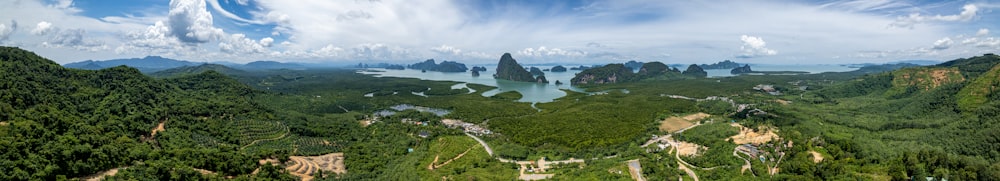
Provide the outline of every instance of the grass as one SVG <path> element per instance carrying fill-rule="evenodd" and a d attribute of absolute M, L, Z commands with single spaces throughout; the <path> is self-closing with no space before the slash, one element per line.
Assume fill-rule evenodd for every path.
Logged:
<path fill-rule="evenodd" d="M 439 137 L 429 143 L 425 154 L 420 154 L 419 163 L 414 169 L 416 169 L 422 180 L 435 180 L 446 178 L 454 180 L 467 180 L 471 179 L 480 180 L 509 180 L 517 178 L 517 172 L 511 164 L 499 162 L 488 155 L 484 148 L 477 142 L 471 138 L 463 135 L 464 136 L 445 136 Z M 433 164 L 441 166 L 432 170 L 428 169 L 428 165 L 432 164 L 436 156 L 440 159 Z M 456 159 L 446 165 L 440 165 L 448 160 L 456 157 L 464 152 L 466 153 L 461 157 Z"/>

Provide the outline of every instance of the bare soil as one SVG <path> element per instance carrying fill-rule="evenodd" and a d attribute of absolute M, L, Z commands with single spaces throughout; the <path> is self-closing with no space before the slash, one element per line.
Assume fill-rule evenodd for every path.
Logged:
<path fill-rule="evenodd" d="M 124 168 L 126 167 L 121 167 L 123 168 L 115 168 L 100 172 L 99 172 L 95 174 L 79 178 L 81 179 L 79 180 L 92 181 L 97 181 L 104 180 L 104 178 L 109 176 L 113 176 L 117 174 L 119 170 Z"/>
<path fill-rule="evenodd" d="M 659 127 L 660 131 L 674 132 L 691 126 L 695 124 L 695 122 L 699 121 L 710 116 L 709 114 L 703 113 L 697 113 L 681 117 L 677 116 L 667 118 L 662 121 Z"/>
<path fill-rule="evenodd" d="M 821 154 L 815 151 L 811 151 L 810 149 L 809 153 L 812 154 L 813 158 L 813 162 L 816 163 L 817 163 L 821 162 L 824 158 Z"/>
<path fill-rule="evenodd" d="M 343 153 L 331 153 L 326 155 L 316 156 L 290 156 L 290 161 L 294 163 L 284 168 L 287 170 L 293 175 L 300 177 L 304 181 L 309 181 L 314 179 L 313 174 L 321 170 L 326 173 L 342 174 L 347 172 L 344 163 L 344 157 Z M 260 163 L 265 163 L 272 160 L 261 160 Z"/>
<path fill-rule="evenodd" d="M 165 131 L 165 127 L 166 119 L 165 121 L 161 121 L 152 131 L 151 129 L 151 137 L 155 137 L 155 135 L 159 132 Z"/>
<path fill-rule="evenodd" d="M 769 142 L 775 139 L 780 138 L 773 130 L 765 127 L 760 127 L 756 132 L 749 128 L 747 128 L 735 123 L 731 123 L 731 126 L 738 127 L 740 128 L 740 133 L 729 138 L 736 144 L 745 144 L 749 143 L 756 144 L 761 144 Z"/>
<path fill-rule="evenodd" d="M 692 143 L 684 142 L 677 142 L 676 146 L 677 148 L 678 154 L 684 156 L 696 156 L 703 151 L 708 149 L 709 148 L 703 146 Z"/>

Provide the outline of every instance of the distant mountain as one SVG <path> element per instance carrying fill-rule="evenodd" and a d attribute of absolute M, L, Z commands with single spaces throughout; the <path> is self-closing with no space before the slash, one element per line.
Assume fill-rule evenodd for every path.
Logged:
<path fill-rule="evenodd" d="M 468 69 L 465 64 L 460 63 L 452 61 L 444 61 L 439 64 L 435 63 L 435 59 L 428 59 L 423 62 L 421 62 L 409 65 L 407 68 L 411 69 L 427 71 L 450 72 L 466 72 Z"/>
<path fill-rule="evenodd" d="M 701 63 L 700 68 L 705 69 L 732 69 L 741 67 L 743 66 L 739 63 L 734 62 L 729 60 L 725 60 L 720 62 L 712 64 L 702 64 Z"/>
<path fill-rule="evenodd" d="M 695 64 L 691 64 L 686 70 L 681 73 L 684 75 L 692 76 L 696 77 L 700 77 L 702 78 L 707 77 L 707 73 L 704 69 L 699 66 Z"/>
<path fill-rule="evenodd" d="M 475 66 L 470 70 L 475 71 L 486 71 L 488 70 L 484 67 L 480 66 Z"/>
<path fill-rule="evenodd" d="M 210 71 L 214 71 L 226 75 L 242 75 L 247 73 L 245 71 L 228 67 L 223 65 L 215 64 L 203 64 L 196 66 L 187 66 L 169 69 L 151 73 L 148 75 L 155 77 L 177 77 L 187 75 L 191 75 L 200 74 L 204 72 Z"/>
<path fill-rule="evenodd" d="M 635 71 L 639 70 L 643 65 L 643 63 L 642 62 L 638 62 L 634 60 L 630 60 L 624 64 L 624 66 Z"/>
<path fill-rule="evenodd" d="M 922 66 L 933 65 L 939 64 L 943 62 L 940 61 L 930 60 L 900 60 L 902 61 L 897 61 L 885 63 L 888 64 L 903 64 L 901 63 L 909 64 L 913 64 Z"/>
<path fill-rule="evenodd" d="M 353 68 L 385 68 L 387 69 L 402 70 L 406 68 L 402 65 L 396 64 L 383 63 L 371 64 L 359 63 Z"/>
<path fill-rule="evenodd" d="M 530 73 L 534 76 L 544 76 L 544 72 L 540 69 L 536 67 L 531 67 L 529 71 L 529 73 Z"/>
<path fill-rule="evenodd" d="M 660 62 L 647 62 L 642 65 L 638 72 L 639 74 L 650 75 L 659 75 L 665 73 L 669 71 L 672 71 L 668 66 Z"/>
<path fill-rule="evenodd" d="M 536 82 L 535 78 L 526 70 L 513 59 L 510 53 L 505 53 L 501 57 L 497 66 L 496 72 L 493 76 L 497 79 L 501 79 L 514 81 L 531 82 Z"/>
<path fill-rule="evenodd" d="M 743 74 L 752 73 L 753 71 L 749 65 L 747 63 L 747 65 L 740 67 L 734 68 L 731 70 L 731 74 Z"/>
<path fill-rule="evenodd" d="M 618 63 L 616 64 L 609 64 L 602 67 L 597 67 L 585 70 L 579 73 L 573 78 L 572 78 L 570 83 L 573 85 L 592 84 L 608 84 L 633 81 L 632 80 L 634 74 L 632 70 L 623 64 Z"/>
<path fill-rule="evenodd" d="M 239 66 L 240 69 L 251 70 L 256 70 L 277 69 L 298 69 L 305 68 L 305 66 L 299 64 L 293 63 L 285 63 L 273 61 L 254 61 L 256 62 L 251 62 L 241 66 Z"/>
<path fill-rule="evenodd" d="M 577 67 L 571 67 L 570 70 L 586 70 L 591 68 L 593 67 L 583 66 L 585 65 L 581 65 Z"/>
<path fill-rule="evenodd" d="M 550 71 L 553 72 L 566 72 L 567 70 L 568 69 L 563 66 L 559 65 L 556 66 L 551 68 Z"/>
<path fill-rule="evenodd" d="M 158 56 L 149 56 L 142 58 L 116 59 L 99 61 L 91 60 L 66 64 L 62 66 L 69 68 L 93 70 L 108 68 L 124 65 L 138 69 L 143 72 L 151 72 L 185 66 L 196 66 L 202 63 L 200 63 L 171 59 Z"/>

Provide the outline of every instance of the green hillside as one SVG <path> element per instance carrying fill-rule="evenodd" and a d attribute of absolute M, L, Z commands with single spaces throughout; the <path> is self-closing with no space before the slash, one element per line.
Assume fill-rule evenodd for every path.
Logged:
<path fill-rule="evenodd" d="M 962 111 L 971 112 L 980 112 L 984 113 L 989 112 L 997 112 L 1000 105 L 993 101 L 1000 100 L 1000 94 L 996 94 L 1000 85 L 1000 65 L 996 65 L 990 70 L 981 75 L 962 89 L 961 90 L 958 95 L 958 105 Z"/>
<path fill-rule="evenodd" d="M 191 75 L 198 74 L 209 71 L 214 71 L 226 75 L 245 75 L 248 73 L 242 70 L 231 68 L 223 65 L 215 64 L 202 64 L 197 66 L 186 66 L 164 70 L 156 72 L 151 73 L 148 75 L 155 77 L 160 77 L 164 78 L 169 77 L 177 77 L 187 75 Z"/>

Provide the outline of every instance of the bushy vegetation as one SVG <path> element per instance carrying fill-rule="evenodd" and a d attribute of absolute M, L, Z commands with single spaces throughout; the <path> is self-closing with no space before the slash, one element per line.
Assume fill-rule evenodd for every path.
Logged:
<path fill-rule="evenodd" d="M 715 169 L 695 170 L 703 180 L 871 180 L 933 177 L 954 180 L 1000 180 L 1000 123 L 1000 95 L 995 93 L 998 56 L 991 55 L 955 60 L 933 67 L 883 73 L 865 71 L 800 75 L 751 75 L 705 79 L 682 75 L 652 62 L 618 84 L 588 85 L 586 92 L 606 92 L 595 94 L 567 91 L 568 95 L 549 103 L 532 104 L 515 102 L 523 96 L 516 92 L 505 92 L 489 97 L 468 93 L 468 89 L 450 89 L 456 83 L 400 78 L 378 78 L 345 70 L 301 70 L 257 71 L 238 76 L 214 71 L 186 71 L 161 79 L 151 78 L 130 67 L 115 67 L 96 71 L 67 69 L 27 51 L 6 47 L 0 49 L 0 158 L 0 180 L 55 180 L 80 177 L 119 167 L 115 180 L 293 180 L 282 165 L 258 164 L 261 159 L 287 160 L 292 155 L 304 156 L 343 152 L 348 173 L 319 179 L 373 180 L 456 179 L 513 180 L 518 166 L 497 161 L 459 130 L 442 127 L 440 119 L 449 118 L 479 124 L 497 133 L 483 137 L 502 158 L 522 160 L 545 157 L 549 160 L 588 159 L 582 168 L 574 164 L 557 166 L 555 180 L 629 180 L 627 160 L 638 159 L 648 180 L 676 179 L 687 175 L 677 169 L 676 160 L 669 152 L 649 152 L 640 146 L 653 134 L 666 134 L 657 130 L 657 120 L 667 115 L 706 112 L 717 115 L 702 125 L 672 136 L 677 139 L 709 147 L 701 156 L 680 157 L 691 164 Z M 752 160 L 755 177 L 738 172 L 744 161 L 731 155 L 736 145 L 724 139 L 737 133 L 729 119 L 749 127 L 774 127 L 783 140 L 793 141 L 775 176 L 768 176 L 762 162 Z M 930 86 L 902 78 L 906 71 L 956 69 L 965 81 L 946 81 Z M 373 120 L 372 113 L 400 104 L 409 104 L 452 111 L 444 116 L 410 110 Z M 699 99 L 720 95 L 749 106 L 739 114 L 731 103 L 722 100 L 696 101 L 670 97 L 674 95 Z M 448 160 L 468 150 L 462 158 L 436 169 L 427 169 L 436 155 Z M 750 89 L 757 84 L 771 84 L 786 94 L 775 96 Z M 494 88 L 469 83 L 470 88 L 482 91 Z M 815 163 L 811 150 L 827 158 Z M 151 133 L 162 122 L 165 129 Z M 409 92 L 425 92 L 426 97 L 414 95 Z"/>

